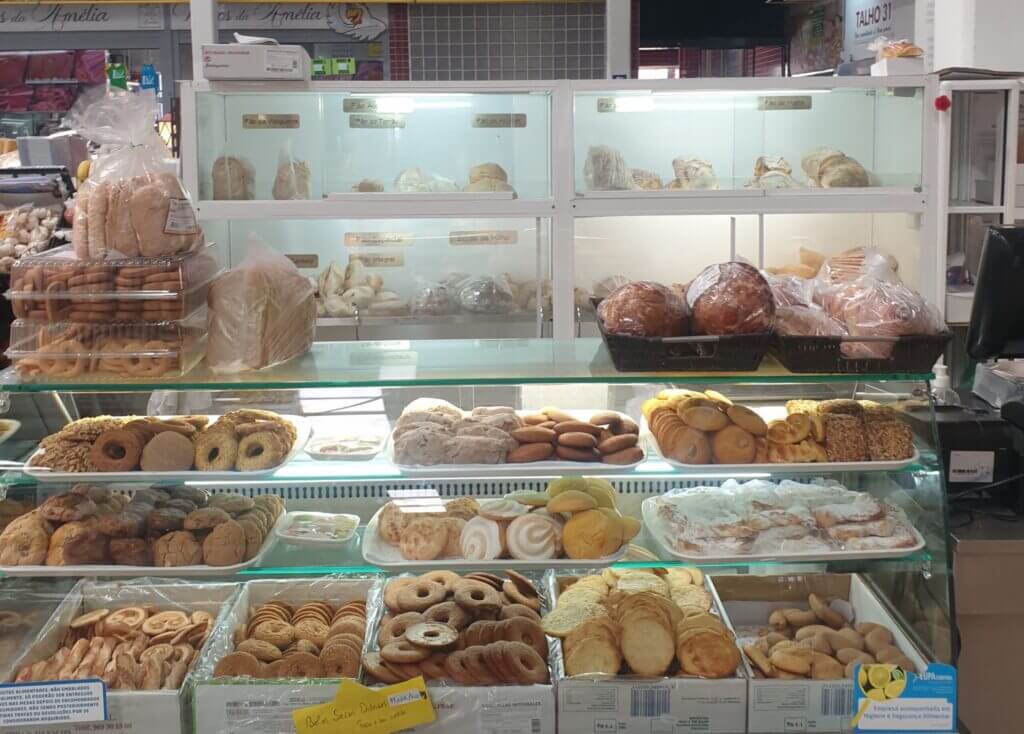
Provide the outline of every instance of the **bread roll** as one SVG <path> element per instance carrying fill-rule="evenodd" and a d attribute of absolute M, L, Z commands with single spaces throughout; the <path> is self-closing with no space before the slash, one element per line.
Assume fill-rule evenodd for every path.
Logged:
<path fill-rule="evenodd" d="M 508 182 L 508 176 L 506 171 L 499 165 L 495 163 L 485 163 L 471 167 L 469 171 L 469 183 L 473 184 L 484 179 L 491 179 L 504 182 Z"/>
<path fill-rule="evenodd" d="M 770 286 L 757 269 L 745 263 L 737 262 L 728 262 L 707 267 L 687 287 L 686 301 L 692 313 L 693 330 L 695 334 L 717 335 L 767 333 L 772 331 L 775 313 L 775 305 Z"/>
<path fill-rule="evenodd" d="M 631 170 L 620 152 L 608 146 L 590 146 L 584 168 L 584 177 L 586 188 L 590 190 L 628 190 L 633 188 L 633 182 Z"/>
<path fill-rule="evenodd" d="M 663 188 L 663 183 L 659 175 L 655 172 L 636 168 L 630 169 L 633 182 L 633 188 L 643 190 L 659 190 Z"/>
<path fill-rule="evenodd" d="M 688 333 L 688 314 L 685 301 L 675 292 L 658 283 L 646 281 L 639 281 L 624 285 L 602 301 L 598 308 L 598 316 L 607 331 L 612 334 L 645 337 L 663 337 L 682 336 Z"/>

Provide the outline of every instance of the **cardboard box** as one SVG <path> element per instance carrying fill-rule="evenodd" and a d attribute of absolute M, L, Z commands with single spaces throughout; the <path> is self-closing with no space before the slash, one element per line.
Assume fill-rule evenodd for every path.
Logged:
<path fill-rule="evenodd" d="M 870 68 L 870 72 L 871 76 L 905 76 L 920 75 L 924 73 L 924 62 L 922 57 L 908 57 L 904 58 L 899 58 L 883 59 L 872 64 Z"/>
<path fill-rule="evenodd" d="M 58 650 L 69 623 L 81 613 L 104 607 L 113 609 L 142 604 L 154 604 L 163 610 L 206 611 L 217 617 L 215 632 L 222 623 L 231 602 L 238 593 L 240 586 L 233 584 L 178 583 L 150 579 L 143 579 L 118 583 L 96 583 L 83 579 L 72 589 L 41 632 L 35 643 L 14 665 L 14 671 L 48 657 Z M 18 734 L 68 734 L 72 732 L 117 732 L 121 734 L 179 734 L 191 730 L 184 724 L 187 719 L 186 693 L 215 635 L 210 635 L 195 664 L 179 690 L 139 691 L 109 690 L 107 694 L 109 717 L 107 721 L 83 724 L 62 724 L 18 728 Z"/>
<path fill-rule="evenodd" d="M 326 577 L 305 579 L 252 581 L 245 583 L 207 646 L 206 653 L 195 669 L 194 719 L 192 731 L 207 734 L 251 734 L 294 733 L 292 710 L 327 702 L 335 696 L 341 678 L 327 678 L 318 680 L 300 679 L 290 682 L 286 679 L 263 680 L 244 678 L 212 678 L 213 670 L 219 660 L 234 650 L 232 635 L 235 628 L 247 621 L 251 610 L 276 598 L 296 605 L 311 601 L 325 601 L 336 606 L 350 601 L 367 600 L 368 609 L 379 600 L 381 582 L 379 576 L 362 577 Z"/>
<path fill-rule="evenodd" d="M 851 605 L 855 622 L 872 622 L 884 625 L 892 632 L 895 644 L 922 670 L 928 661 L 916 648 L 859 575 L 822 574 L 802 576 L 714 576 L 711 582 L 734 629 L 766 626 L 768 617 L 773 610 L 786 607 L 808 608 L 807 597 L 812 592 L 822 596 L 847 600 Z M 853 706 L 853 681 L 779 680 L 755 678 L 744 655 L 744 661 L 749 679 L 747 731 L 753 734 L 776 734 L 780 732 L 848 732 Z"/>
<path fill-rule="evenodd" d="M 657 679 L 621 678 L 599 680 L 566 678 L 562 667 L 557 681 L 558 729 L 563 732 L 634 734 L 686 734 L 693 732 L 712 734 L 741 734 L 746 731 L 748 684 L 745 670 L 741 667 L 734 678 L 713 680 L 681 677 L 669 677 Z M 552 574 L 552 596 L 558 587 L 557 577 Z M 714 609 L 720 613 L 720 607 L 715 599 Z M 720 614 L 727 625 L 729 619 Z"/>
<path fill-rule="evenodd" d="M 309 81 L 311 77 L 311 60 L 304 48 L 298 45 L 236 44 L 204 44 L 202 48 L 204 77 L 208 80 L 284 80 Z"/>

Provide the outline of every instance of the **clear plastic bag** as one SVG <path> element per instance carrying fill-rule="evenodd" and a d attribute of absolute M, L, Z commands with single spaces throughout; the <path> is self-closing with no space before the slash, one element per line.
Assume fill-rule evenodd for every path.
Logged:
<path fill-rule="evenodd" d="M 420 278 L 417 282 L 417 288 L 410 302 L 410 308 L 412 315 L 421 316 L 433 316 L 448 315 L 456 313 L 460 310 L 460 303 L 458 291 L 441 283 L 425 281 Z"/>
<path fill-rule="evenodd" d="M 778 334 L 784 336 L 847 336 L 847 331 L 843 324 L 832 317 L 817 305 L 796 305 L 776 306 L 775 329 Z"/>
<path fill-rule="evenodd" d="M 248 256 L 241 264 L 220 276 L 211 286 L 208 296 L 208 337 L 206 358 L 209 368 L 220 375 L 261 369 L 285 362 L 308 351 L 312 344 L 316 320 L 316 305 L 313 285 L 303 276 L 289 259 L 250 235 Z"/>
<path fill-rule="evenodd" d="M 160 257 L 192 250 L 204 241 L 190 198 L 176 175 L 170 152 L 155 131 L 154 126 L 158 113 L 155 97 L 149 93 L 109 95 L 68 116 L 67 124 L 94 142 L 107 146 L 108 152 L 93 161 L 88 179 L 80 188 L 75 210 L 72 239 L 78 257 L 103 258 L 109 251 L 130 257 Z"/>
<path fill-rule="evenodd" d="M 475 278 L 470 278 L 460 284 L 459 299 L 463 309 L 469 312 L 487 314 L 507 314 L 516 310 L 516 304 L 515 295 L 512 287 L 505 276 L 491 277 L 487 275 Z"/>
<path fill-rule="evenodd" d="M 771 333 L 774 321 L 775 307 L 771 289 L 765 279 L 757 269 L 747 263 L 734 261 L 710 266 L 704 270 L 687 286 L 686 301 L 692 313 L 693 334 L 722 335 L 760 333 Z"/>
<path fill-rule="evenodd" d="M 908 39 L 890 40 L 885 36 L 879 36 L 867 46 L 868 50 L 875 52 L 876 61 L 892 58 L 915 58 L 923 56 L 923 50 Z"/>
<path fill-rule="evenodd" d="M 937 308 L 928 302 L 918 293 L 901 282 L 890 282 L 866 275 L 840 288 L 830 301 L 832 315 L 843 323 L 851 337 L 901 336 L 939 333 L 945 329 L 945 324 Z M 849 341 L 840 346 L 842 355 L 847 358 L 887 358 L 891 355 L 893 346 L 891 342 L 863 342 Z"/>
<path fill-rule="evenodd" d="M 255 172 L 251 163 L 246 159 L 229 155 L 217 157 L 212 168 L 213 192 L 212 199 L 217 200 L 251 200 L 255 198 L 254 192 Z"/>
<path fill-rule="evenodd" d="M 286 140 L 282 146 L 279 155 L 279 160 L 272 191 L 273 199 L 278 200 L 310 200 L 310 170 L 308 164 L 304 161 L 293 158 L 291 154 L 290 143 Z"/>

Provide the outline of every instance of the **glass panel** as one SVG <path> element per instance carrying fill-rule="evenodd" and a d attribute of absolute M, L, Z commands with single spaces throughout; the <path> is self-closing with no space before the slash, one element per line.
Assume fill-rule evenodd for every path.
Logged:
<path fill-rule="evenodd" d="M 425 193 L 474 192 L 542 199 L 550 195 L 550 94 L 519 94 L 356 94 L 332 92 L 286 93 L 201 93 L 197 94 L 197 118 L 200 135 L 198 157 L 201 199 L 317 198 L 354 192 Z M 289 159 L 302 163 L 294 172 L 309 179 L 309 196 L 290 196 L 275 178 Z M 498 164 L 498 169 L 470 170 L 484 163 Z M 234 158 L 227 169 L 224 157 Z"/>
<path fill-rule="evenodd" d="M 950 185 L 950 205 L 988 204 L 998 205 L 1003 203 L 1003 178 L 1005 150 L 1006 103 L 1007 95 L 1006 91 L 955 91 L 953 95 Z"/>
<path fill-rule="evenodd" d="M 851 89 L 844 88 L 828 90 L 698 91 L 626 90 L 578 93 L 575 99 L 575 133 L 576 186 L 578 191 L 633 188 L 622 180 L 623 166 L 653 173 L 668 188 L 690 189 L 699 188 L 742 189 L 869 186 L 912 188 L 920 186 L 922 88 Z M 808 157 L 822 148 L 840 152 L 849 158 Z M 590 181 L 584 172 L 589 155 L 593 155 Z M 755 163 L 764 156 L 766 166 Z M 652 184 L 641 188 L 660 188 Z"/>
<path fill-rule="evenodd" d="M 988 227 L 1002 224 L 1002 216 L 998 214 L 950 214 L 949 219 L 946 280 L 947 290 L 947 320 L 951 323 L 968 323 L 970 316 L 970 311 L 983 243 Z"/>

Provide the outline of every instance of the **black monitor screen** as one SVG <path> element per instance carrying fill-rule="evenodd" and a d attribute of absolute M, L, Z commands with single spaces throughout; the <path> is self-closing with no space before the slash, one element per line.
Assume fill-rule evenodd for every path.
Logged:
<path fill-rule="evenodd" d="M 982 250 L 967 340 L 967 351 L 972 358 L 982 360 L 998 357 L 1024 357 L 1024 228 L 1001 226 L 989 228 Z"/>

